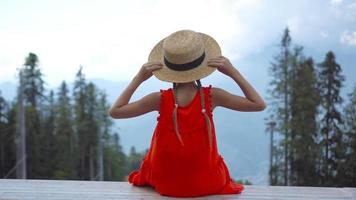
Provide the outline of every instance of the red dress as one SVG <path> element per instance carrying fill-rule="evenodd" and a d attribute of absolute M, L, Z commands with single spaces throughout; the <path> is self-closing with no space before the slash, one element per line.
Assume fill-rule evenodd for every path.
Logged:
<path fill-rule="evenodd" d="M 234 183 L 230 176 L 228 169 L 222 157 L 219 153 L 217 147 L 215 132 L 211 109 L 211 94 L 210 96 L 211 85 L 208 87 L 203 87 L 205 102 L 205 108 L 211 122 L 212 134 L 213 150 L 209 152 L 209 142 L 206 123 L 201 108 L 199 91 L 197 91 L 193 100 L 186 106 L 179 106 L 177 112 L 177 119 L 179 131 L 185 146 L 182 146 L 174 130 L 172 115 L 174 107 L 173 90 L 170 88 L 166 90 L 161 90 L 161 98 L 159 114 L 157 118 L 158 122 L 152 137 L 149 150 L 143 159 L 139 170 L 134 170 L 129 174 L 128 181 L 135 186 L 151 186 L 162 195 L 176 197 L 193 197 L 216 194 L 238 194 L 242 192 L 245 187 L 241 184 Z"/>

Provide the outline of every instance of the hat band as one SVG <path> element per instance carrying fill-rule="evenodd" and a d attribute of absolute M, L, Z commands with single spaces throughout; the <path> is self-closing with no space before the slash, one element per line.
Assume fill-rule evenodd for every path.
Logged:
<path fill-rule="evenodd" d="M 164 59 L 164 61 L 166 66 L 171 69 L 177 71 L 185 71 L 198 67 L 203 61 L 205 57 L 205 51 L 200 57 L 188 63 L 178 64 L 172 63 L 167 60 L 165 56 Z"/>

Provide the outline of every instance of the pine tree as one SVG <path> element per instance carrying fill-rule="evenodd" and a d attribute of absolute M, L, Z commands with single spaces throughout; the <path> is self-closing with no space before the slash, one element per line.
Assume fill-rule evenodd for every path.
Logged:
<path fill-rule="evenodd" d="M 86 102 L 87 106 L 86 115 L 86 135 L 88 144 L 87 145 L 87 150 L 89 153 L 88 157 L 89 161 L 90 180 L 95 180 L 96 176 L 97 163 L 95 158 L 97 158 L 97 150 L 99 134 L 99 121 L 97 117 L 98 105 L 98 100 L 97 98 L 98 94 L 98 90 L 96 86 L 91 82 L 90 81 L 87 85 L 86 90 L 87 97 Z"/>
<path fill-rule="evenodd" d="M 80 179 L 89 180 L 90 178 L 88 168 L 89 170 L 89 164 L 88 159 L 89 153 L 87 149 L 89 144 L 87 134 L 87 119 L 86 115 L 87 109 L 87 103 L 86 85 L 87 85 L 84 74 L 82 72 L 82 68 L 81 66 L 78 72 L 77 72 L 73 90 L 74 103 L 74 131 L 78 138 L 79 156 L 79 162 L 77 167 L 78 169 L 78 175 Z"/>
<path fill-rule="evenodd" d="M 53 169 L 56 165 L 55 160 L 51 158 L 56 154 L 55 149 L 54 122 L 56 113 L 55 108 L 55 103 L 54 94 L 53 90 L 50 90 L 49 95 L 49 96 L 45 98 L 49 101 L 45 102 L 47 103 L 41 111 L 43 120 L 42 118 L 43 124 L 42 122 L 41 146 L 42 168 L 43 174 L 43 178 L 50 179 L 53 177 Z"/>
<path fill-rule="evenodd" d="M 319 88 L 321 96 L 321 108 L 323 116 L 321 120 L 321 144 L 323 147 L 323 168 L 321 172 L 322 180 L 322 185 L 329 186 L 334 186 L 338 184 L 335 179 L 338 175 L 338 170 L 340 160 L 344 159 L 345 151 L 344 153 L 345 148 L 343 144 L 341 128 L 342 121 L 341 114 L 337 106 L 342 104 L 342 98 L 340 95 L 340 90 L 345 77 L 340 73 L 342 72 L 341 67 L 337 62 L 333 52 L 329 51 L 326 55 L 325 60 L 319 64 Z"/>
<path fill-rule="evenodd" d="M 275 57 L 275 61 L 271 64 L 270 73 L 274 79 L 270 82 L 271 90 L 269 90 L 271 95 L 272 101 L 270 106 L 276 117 L 275 121 L 277 125 L 275 129 L 285 137 L 280 142 L 283 147 L 284 154 L 283 159 L 274 159 L 279 161 L 273 164 L 275 164 L 273 172 L 281 174 L 275 170 L 283 170 L 283 182 L 275 183 L 279 185 L 279 184 L 288 185 L 289 173 L 289 154 L 290 132 L 290 87 L 291 65 L 291 52 L 290 48 L 291 44 L 291 39 L 288 28 L 286 28 L 283 34 L 280 45 L 280 53 Z M 274 151 L 277 153 L 278 151 Z"/>
<path fill-rule="evenodd" d="M 56 165 L 54 168 L 54 179 L 78 179 L 76 167 L 79 156 L 78 147 L 78 139 L 73 130 L 72 106 L 68 95 L 69 91 L 67 85 L 65 81 L 63 81 L 60 86 L 57 93 L 57 99 L 55 105 L 55 109 L 56 115 L 54 123 L 55 125 L 54 133 L 56 140 L 55 145 L 56 153 L 54 158 Z"/>
<path fill-rule="evenodd" d="M 342 176 L 337 177 L 343 181 L 343 186 L 346 187 L 355 187 L 356 185 L 356 85 L 355 85 L 352 92 L 348 95 L 349 99 L 349 103 L 348 104 L 344 109 L 344 114 L 345 128 L 344 126 L 345 134 L 346 148 L 345 163 L 344 161 L 341 169 L 339 169 L 339 172 L 344 172 L 339 174 L 344 176 Z"/>
<path fill-rule="evenodd" d="M 45 95 L 44 82 L 42 78 L 42 74 L 38 66 L 39 61 L 37 55 L 33 53 L 29 53 L 28 57 L 26 57 L 25 62 L 22 69 L 20 69 L 19 73 L 22 78 L 23 95 L 25 102 L 25 117 L 26 121 L 25 125 L 26 129 L 26 155 L 27 169 L 28 173 L 27 178 L 46 178 L 47 176 L 42 163 L 45 159 L 41 151 L 41 148 L 44 141 L 41 140 L 44 134 L 41 128 L 42 119 L 40 109 L 41 104 L 45 99 Z"/>
<path fill-rule="evenodd" d="M 27 159 L 26 138 L 26 125 L 25 121 L 26 118 L 24 104 L 24 94 L 23 90 L 24 86 L 23 82 L 23 73 L 21 69 L 19 72 L 19 86 L 17 92 L 17 111 L 16 115 L 17 120 L 16 125 L 16 136 L 14 142 L 15 140 L 16 148 L 16 176 L 17 178 L 26 179 L 27 177 Z"/>
<path fill-rule="evenodd" d="M 42 78 L 43 75 L 40 70 L 38 66 L 38 64 L 39 60 L 37 55 L 33 53 L 29 53 L 28 57 L 26 57 L 24 65 L 24 68 L 22 69 L 23 73 L 24 86 L 23 90 L 25 95 L 26 102 L 28 102 L 33 108 L 37 108 L 39 102 L 43 100 L 45 96 L 44 82 Z"/>
<path fill-rule="evenodd" d="M 97 144 L 98 142 L 98 153 L 97 157 L 98 171 L 98 180 L 104 180 L 104 146 L 105 144 L 104 139 L 108 137 L 110 130 L 110 129 L 113 124 L 111 117 L 108 115 L 108 111 L 110 108 L 110 106 L 107 100 L 107 96 L 104 91 L 100 91 L 99 94 L 98 100 L 99 100 L 98 104 L 97 115 L 96 119 L 97 119 L 99 127 L 98 139 Z"/>
<path fill-rule="evenodd" d="M 293 74 L 292 83 L 291 108 L 291 136 L 290 151 L 291 179 L 290 181 L 292 185 L 307 186 L 316 185 L 317 173 L 316 164 L 317 166 L 318 149 L 316 141 L 317 133 L 317 110 L 319 103 L 319 97 L 317 85 L 317 79 L 314 67 L 314 62 L 312 58 L 305 59 L 300 54 L 303 48 L 296 48 L 293 60 L 295 65 Z"/>

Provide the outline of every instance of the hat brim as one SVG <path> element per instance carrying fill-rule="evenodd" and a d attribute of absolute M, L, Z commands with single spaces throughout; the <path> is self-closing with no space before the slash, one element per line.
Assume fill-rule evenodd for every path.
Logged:
<path fill-rule="evenodd" d="M 204 78 L 212 73 L 216 70 L 216 67 L 212 67 L 207 65 L 207 60 L 211 58 L 217 57 L 221 55 L 221 50 L 218 44 L 215 39 L 208 35 L 203 33 L 198 33 L 202 35 L 204 46 L 205 44 L 205 58 L 201 64 L 195 68 L 189 70 L 183 71 L 179 71 L 173 70 L 167 67 L 164 63 L 163 47 L 163 43 L 164 39 L 163 39 L 151 50 L 148 61 L 150 62 L 154 61 L 155 62 L 157 61 L 163 63 L 163 68 L 159 69 L 152 72 L 154 76 L 163 81 L 170 82 L 180 83 L 189 82 Z"/>

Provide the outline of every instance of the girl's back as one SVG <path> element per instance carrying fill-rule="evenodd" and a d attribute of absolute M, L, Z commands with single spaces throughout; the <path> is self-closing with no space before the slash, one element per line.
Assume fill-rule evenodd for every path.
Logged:
<path fill-rule="evenodd" d="M 150 62 L 144 64 L 139 72 L 119 97 L 110 110 L 110 115 L 114 118 L 125 118 L 138 116 L 153 111 L 158 111 L 157 125 L 153 134 L 149 150 L 142 161 L 140 169 L 132 171 L 129 175 L 129 182 L 136 186 L 150 185 L 158 192 L 163 195 L 182 197 L 191 197 L 212 194 L 240 194 L 243 190 L 243 185 L 234 183 L 230 176 L 227 166 L 218 151 L 212 112 L 216 106 L 220 106 L 234 110 L 245 111 L 259 111 L 265 109 L 265 103 L 254 89 L 232 65 L 228 59 L 220 55 L 220 51 L 216 41 L 209 36 L 189 31 L 180 31 L 175 33 L 158 43 L 150 54 Z M 235 95 L 219 88 L 207 87 L 202 87 L 199 80 L 213 72 L 215 67 L 221 72 L 230 77 L 240 86 L 246 97 Z M 129 103 L 130 98 L 139 85 L 154 74 L 158 79 L 173 82 L 173 89 L 167 89 L 152 93 L 135 102 Z M 197 85 L 193 82 L 197 80 Z"/>
<path fill-rule="evenodd" d="M 179 130 L 184 145 L 184 149 L 176 136 L 173 121 L 171 118 L 174 108 L 174 97 L 172 88 L 167 90 L 161 90 L 161 98 L 158 121 L 151 141 L 151 145 L 148 152 L 144 158 L 140 170 L 136 170 L 130 173 L 129 178 L 129 182 L 135 185 L 152 185 L 159 193 L 163 195 L 191 197 L 212 194 L 230 192 L 239 193 L 244 189 L 242 185 L 233 183 L 225 164 L 217 149 L 215 133 L 211 111 L 211 103 L 204 104 L 206 111 L 212 123 L 212 149 L 209 148 L 209 141 L 205 118 L 201 111 L 201 101 L 198 89 L 191 100 L 183 106 L 178 106 L 177 113 Z M 205 102 L 210 102 L 210 93 L 211 87 L 203 87 Z"/>

